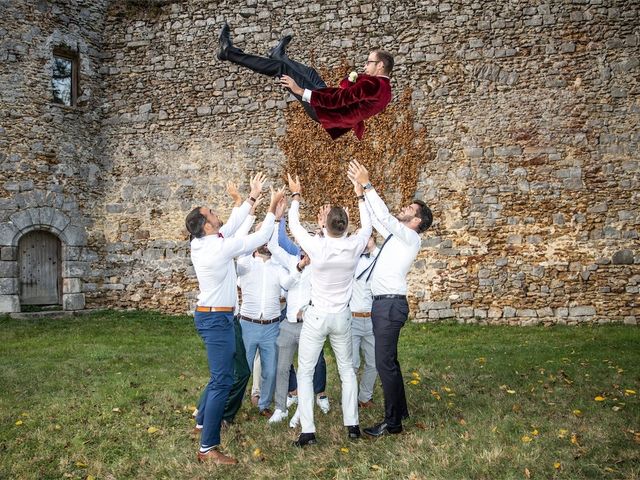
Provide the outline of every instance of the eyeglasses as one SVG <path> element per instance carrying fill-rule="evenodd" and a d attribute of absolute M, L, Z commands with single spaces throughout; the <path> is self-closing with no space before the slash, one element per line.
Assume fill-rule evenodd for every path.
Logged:
<path fill-rule="evenodd" d="M 377 63 L 381 61 L 378 60 L 368 60 L 364 63 L 366 64 L 373 63 Z"/>

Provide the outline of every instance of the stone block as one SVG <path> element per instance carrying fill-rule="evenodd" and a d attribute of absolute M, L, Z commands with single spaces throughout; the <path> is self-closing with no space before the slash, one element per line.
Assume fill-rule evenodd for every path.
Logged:
<path fill-rule="evenodd" d="M 18 295 L 18 279 L 14 277 L 12 278 L 0 278 L 0 296 L 11 295 Z"/>
<path fill-rule="evenodd" d="M 0 261 L 0 278 L 17 277 L 18 275 L 18 261 Z"/>
<path fill-rule="evenodd" d="M 67 311 L 82 310 L 85 308 L 85 295 L 82 293 L 73 293 L 69 294 L 63 294 L 63 310 Z"/>
<path fill-rule="evenodd" d="M 10 218 L 11 221 L 16 228 L 20 230 L 24 230 L 34 225 L 33 219 L 30 213 L 30 209 L 25 210 L 21 210 L 11 215 Z"/>
<path fill-rule="evenodd" d="M 624 249 L 614 253 L 612 257 L 612 263 L 615 265 L 630 265 L 634 263 L 634 254 L 632 250 L 628 249 Z"/>
<path fill-rule="evenodd" d="M 485 309 L 474 308 L 474 317 L 479 318 L 483 318 L 481 319 L 487 318 L 487 310 Z"/>
<path fill-rule="evenodd" d="M 596 314 L 596 309 L 592 306 L 578 306 L 574 307 L 569 307 L 569 317 L 575 317 L 592 316 Z"/>
<path fill-rule="evenodd" d="M 0 313 L 11 313 L 20 312 L 20 303 L 18 295 L 0 295 Z"/>
<path fill-rule="evenodd" d="M 448 301 L 442 301 L 438 302 L 422 302 L 420 305 L 420 309 L 423 310 L 436 310 L 447 309 L 451 307 L 451 303 Z"/>
<path fill-rule="evenodd" d="M 537 309 L 537 315 L 539 318 L 552 317 L 554 316 L 552 308 L 548 307 L 545 307 Z"/>
<path fill-rule="evenodd" d="M 503 317 L 506 318 L 512 318 L 516 316 L 517 310 L 514 308 L 510 306 L 507 306 L 503 308 Z"/>
<path fill-rule="evenodd" d="M 63 278 L 63 294 L 79 293 L 83 292 L 82 291 L 82 279 L 75 277 L 70 278 Z"/>
<path fill-rule="evenodd" d="M 86 262 L 78 261 L 63 261 L 62 276 L 65 278 L 72 278 L 76 277 L 81 278 L 85 277 L 89 275 L 91 271 L 90 265 Z"/>
<path fill-rule="evenodd" d="M 623 320 L 624 324 L 629 325 L 637 325 L 637 320 L 635 316 L 625 316 Z"/>
<path fill-rule="evenodd" d="M 473 317 L 474 312 L 472 307 L 460 307 L 458 311 L 458 316 L 462 318 L 469 318 Z"/>
<path fill-rule="evenodd" d="M 17 260 L 18 251 L 17 247 L 12 246 L 9 246 L 5 247 L 1 247 L 0 250 L 0 260 L 5 261 L 10 261 Z"/>
<path fill-rule="evenodd" d="M 84 227 L 72 225 L 69 224 L 60 234 L 61 240 L 66 244 L 70 246 L 82 246 L 86 244 L 87 239 L 87 235 Z"/>
<path fill-rule="evenodd" d="M 502 309 L 498 307 L 490 307 L 488 311 L 488 318 L 493 319 L 501 318 L 503 313 Z"/>
<path fill-rule="evenodd" d="M 51 220 L 51 225 L 55 231 L 60 232 L 64 230 L 70 222 L 70 220 L 68 216 L 55 208 L 53 216 Z"/>
<path fill-rule="evenodd" d="M 56 210 L 51 207 L 48 207 L 44 206 L 46 207 L 41 207 L 37 209 L 39 213 L 39 217 L 41 225 L 50 226 L 53 219 Z"/>
<path fill-rule="evenodd" d="M 537 315 L 536 310 L 532 309 L 518 309 L 516 313 L 517 318 L 518 317 L 523 317 L 527 318 L 532 317 L 537 317 Z"/>

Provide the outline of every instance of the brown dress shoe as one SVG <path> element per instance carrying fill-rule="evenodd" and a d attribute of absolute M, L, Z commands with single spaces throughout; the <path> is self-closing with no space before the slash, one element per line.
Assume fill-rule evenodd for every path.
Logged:
<path fill-rule="evenodd" d="M 198 461 L 203 462 L 212 462 L 219 465 L 234 465 L 239 462 L 235 459 L 226 455 L 215 449 L 211 449 L 205 453 L 199 452 L 197 453 L 197 457 Z"/>
<path fill-rule="evenodd" d="M 256 406 L 257 407 L 259 402 L 260 396 L 258 395 L 252 395 L 251 397 L 251 401 L 252 405 Z"/>
<path fill-rule="evenodd" d="M 261 416 L 270 418 L 272 416 L 273 412 L 268 408 L 259 411 L 259 413 Z"/>
<path fill-rule="evenodd" d="M 358 402 L 360 408 L 366 409 L 367 408 L 371 408 L 375 406 L 374 402 L 371 399 L 365 402 Z"/>

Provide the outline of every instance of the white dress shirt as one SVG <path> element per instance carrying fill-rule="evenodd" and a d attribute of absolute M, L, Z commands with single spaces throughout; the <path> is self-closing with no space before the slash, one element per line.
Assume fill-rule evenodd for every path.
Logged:
<path fill-rule="evenodd" d="M 364 254 L 362 254 L 358 262 L 354 275 L 353 289 L 349 305 L 351 312 L 371 312 L 372 305 L 371 280 L 367 281 L 370 271 L 366 270 L 373 262 L 379 250 L 378 248 L 375 248 L 368 257 Z M 364 272 L 364 273 L 360 279 L 357 277 Z"/>
<path fill-rule="evenodd" d="M 254 319 L 270 320 L 280 316 L 280 298 L 281 286 L 288 276 L 287 272 L 277 263 L 269 259 L 264 261 L 251 255 L 246 255 L 239 258 L 237 262 L 238 284 L 241 288 L 242 300 L 239 314 Z"/>
<path fill-rule="evenodd" d="M 366 202 L 371 212 L 373 227 L 386 239 L 390 234 L 394 235 L 381 249 L 371 277 L 371 288 L 373 296 L 391 294 L 406 295 L 407 291 L 406 276 L 421 247 L 421 239 L 416 231 L 407 227 L 392 215 L 385 204 L 374 189 L 368 189 L 366 193 Z"/>
<path fill-rule="evenodd" d="M 289 213 L 289 224 L 291 232 L 303 250 L 309 255 L 311 262 L 309 266 L 311 270 L 311 297 L 314 307 L 325 313 L 337 313 L 346 310 L 351 296 L 355 268 L 360 255 L 364 250 L 370 237 L 372 228 L 369 211 L 362 201 L 358 202 L 360 211 L 361 227 L 358 233 L 347 237 L 335 238 L 328 236 L 312 236 L 300 225 L 299 214 L 299 201 L 294 198 Z"/>
<path fill-rule="evenodd" d="M 199 291 L 197 305 L 215 307 L 234 307 L 237 302 L 237 294 L 236 285 L 237 277 L 233 258 L 250 253 L 269 239 L 274 225 L 275 217 L 271 212 L 267 214 L 260 230 L 251 235 L 240 238 L 234 238 L 233 235 L 247 216 L 251 206 L 248 202 L 244 202 L 240 207 L 234 208 L 226 224 L 221 227 L 220 232 L 223 236 L 213 235 L 207 235 L 201 238 L 194 238 L 191 242 L 191 258 L 199 284 Z"/>
<path fill-rule="evenodd" d="M 286 317 L 287 321 L 294 323 L 298 323 L 298 312 L 306 308 L 309 304 L 311 297 L 311 271 L 308 265 L 300 272 L 297 268 L 300 258 L 299 256 L 290 254 L 280 247 L 278 242 L 279 230 L 276 226 L 269 242 L 268 247 L 272 255 L 272 259 L 284 267 L 289 273 L 289 278 L 284 282 L 287 289 L 287 304 Z"/>

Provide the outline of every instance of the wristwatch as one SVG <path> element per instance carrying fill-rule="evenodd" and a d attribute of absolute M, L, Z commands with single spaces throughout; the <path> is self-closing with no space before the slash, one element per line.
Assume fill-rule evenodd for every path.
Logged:
<path fill-rule="evenodd" d="M 363 189 L 366 190 L 372 189 L 373 187 L 371 183 L 372 182 L 367 182 L 366 184 L 362 185 Z"/>

